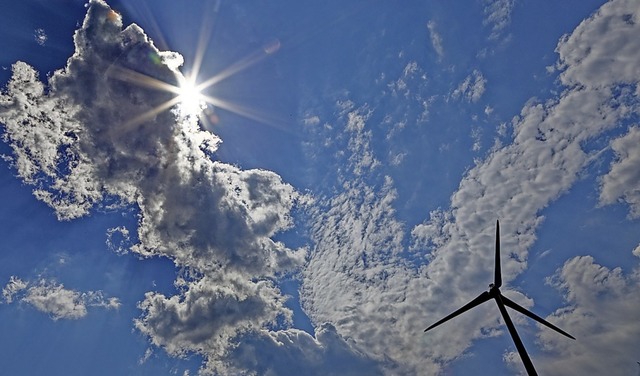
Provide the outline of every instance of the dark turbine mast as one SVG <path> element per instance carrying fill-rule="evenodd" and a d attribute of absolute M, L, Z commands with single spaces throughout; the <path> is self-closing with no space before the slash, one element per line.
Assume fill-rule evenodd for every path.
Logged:
<path fill-rule="evenodd" d="M 490 289 L 484 292 L 464 306 L 425 329 L 425 332 L 493 298 L 497 304 L 503 319 L 507 327 L 529 376 L 538 375 L 517 332 L 515 327 L 509 316 L 505 306 L 515 310 L 564 335 L 575 340 L 575 338 L 559 328 L 550 323 L 502 295 L 499 289 L 502 284 L 500 261 L 499 223 L 497 220 L 496 225 L 495 266 L 494 275 L 494 283 L 489 285 Z"/>

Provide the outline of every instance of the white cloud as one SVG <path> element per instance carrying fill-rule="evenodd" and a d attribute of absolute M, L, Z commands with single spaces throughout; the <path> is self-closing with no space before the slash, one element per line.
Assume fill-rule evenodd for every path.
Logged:
<path fill-rule="evenodd" d="M 316 245 L 304 273 L 301 295 L 303 306 L 310 317 L 316 324 L 331 322 L 342 336 L 353 339 L 355 348 L 381 362 L 386 372 L 402 374 L 416 365 L 403 362 L 421 350 L 406 343 L 404 328 L 408 320 L 417 319 L 410 306 L 404 303 L 406 283 L 412 272 L 407 269 L 399 270 L 397 263 L 401 261 L 398 253 L 402 251 L 403 225 L 394 218 L 395 211 L 392 205 L 396 195 L 392 180 L 386 176 L 375 187 L 364 182 L 374 177 L 378 166 L 367 165 L 363 169 L 361 156 L 372 155 L 369 136 L 365 131 L 370 112 L 366 105 L 358 109 L 351 105 L 341 116 L 341 120 L 347 123 L 343 133 L 349 138 L 349 144 L 359 145 L 345 156 L 348 171 L 338 177 L 343 192 L 319 202 L 313 214 L 312 236 Z M 401 316 L 395 316 L 399 306 L 410 308 Z M 353 173 L 356 180 L 350 180 L 345 177 Z"/>
<path fill-rule="evenodd" d="M 409 87 L 409 83 L 419 74 L 422 81 L 426 80 L 426 75 L 419 66 L 416 61 L 410 61 L 405 67 L 401 75 L 398 79 L 387 84 L 388 88 L 394 96 L 401 95 L 408 99 L 412 93 Z M 420 100 L 421 99 L 418 94 L 416 99 Z"/>
<path fill-rule="evenodd" d="M 416 312 L 411 312 L 411 305 L 404 303 L 406 283 L 412 272 L 400 268 L 398 254 L 402 249 L 403 229 L 402 224 L 395 220 L 392 204 L 396 194 L 388 177 L 379 191 L 359 181 L 344 182 L 344 192 L 323 203 L 323 207 L 328 207 L 327 211 L 318 212 L 312 229 L 316 246 L 305 272 L 301 294 L 304 308 L 315 323 L 332 322 L 343 336 L 354 339 L 360 349 L 378 359 L 387 359 L 400 363 L 414 352 L 419 352 L 418 348 L 411 349 L 402 337 L 407 334 L 403 329 L 408 320 L 416 319 Z M 401 315 L 396 315 L 402 308 L 409 308 Z M 408 364 L 407 368 L 412 368 L 413 364 Z"/>
<path fill-rule="evenodd" d="M 427 26 L 431 43 L 440 61 L 444 57 L 444 51 L 443 44 L 441 35 L 436 30 L 437 26 L 436 21 L 430 20 L 427 24 Z"/>
<path fill-rule="evenodd" d="M 62 285 L 50 280 L 40 279 L 35 285 L 28 287 L 30 283 L 25 282 L 12 275 L 9 282 L 3 289 L 3 295 L 6 303 L 12 303 L 15 296 L 19 296 L 19 301 L 29 304 L 40 311 L 49 314 L 53 320 L 64 319 L 78 319 L 87 315 L 87 307 L 100 307 L 110 309 L 117 309 L 121 306 L 118 299 L 114 297 L 105 300 L 102 291 L 91 291 L 83 293 L 76 291 L 67 289 Z"/>
<path fill-rule="evenodd" d="M 118 226 L 113 228 L 108 229 L 106 234 L 107 238 L 105 242 L 108 249 L 120 255 L 128 253 L 131 246 L 131 241 L 129 235 L 129 231 L 126 227 L 122 226 Z"/>
<path fill-rule="evenodd" d="M 15 295 L 21 291 L 27 288 L 28 283 L 23 281 L 15 276 L 11 276 L 9 281 L 2 291 L 3 296 L 6 303 L 12 303 Z"/>
<path fill-rule="evenodd" d="M 273 332 L 263 331 L 257 335 L 248 338 L 245 346 L 234 348 L 229 357 L 235 360 L 234 364 L 242 364 L 244 368 L 233 370 L 240 374 L 251 373 L 258 375 L 336 375 L 382 375 L 378 362 L 355 349 L 352 342 L 342 338 L 331 324 L 324 324 L 317 329 L 314 337 L 303 331 L 294 329 Z"/>
<path fill-rule="evenodd" d="M 487 82 L 486 78 L 478 70 L 474 70 L 470 75 L 466 77 L 452 93 L 452 97 L 456 99 L 461 98 L 465 99 L 470 102 L 477 102 L 485 92 L 485 86 Z"/>
<path fill-rule="evenodd" d="M 368 109 L 361 109 L 363 110 L 349 112 L 347 115 L 348 118 L 346 127 L 347 131 L 355 135 L 349 138 L 348 149 L 351 153 L 349 163 L 356 175 L 362 175 L 376 168 L 380 163 L 376 158 L 369 147 L 369 143 L 372 137 L 371 130 L 366 130 L 365 125 L 372 112 Z"/>
<path fill-rule="evenodd" d="M 482 146 L 482 129 L 479 127 L 472 127 L 471 133 L 471 137 L 473 141 L 472 150 L 476 152 L 480 150 Z"/>
<path fill-rule="evenodd" d="M 306 249 L 291 249 L 271 237 L 292 226 L 291 209 L 298 203 L 307 200 L 272 171 L 247 170 L 209 159 L 220 141 L 218 137 L 201 129 L 193 117 L 185 118 L 169 108 L 176 94 L 157 88 L 163 85 L 176 85 L 180 73 L 174 70 L 182 60 L 177 54 L 158 51 L 141 29 L 134 24 L 123 29 L 122 20 L 102 0 L 91 0 L 83 25 L 74 35 L 75 51 L 64 69 L 53 73 L 46 88 L 33 68 L 22 62 L 14 63 L 12 79 L 5 92 L 0 93 L 0 120 L 5 126 L 4 138 L 13 149 L 16 170 L 24 182 L 33 186 L 35 196 L 52 207 L 60 220 L 69 220 L 86 215 L 95 207 L 105 206 L 104 197 L 119 199 L 118 205 L 137 205 L 140 211 L 137 235 L 138 243 L 128 248 L 126 230 L 117 227 L 109 231 L 108 239 L 117 251 L 127 249 L 144 257 L 166 256 L 185 272 L 176 282 L 179 290 L 173 297 L 150 291 L 139 304 L 143 312 L 134 325 L 154 343 L 172 354 L 199 353 L 207 360 L 203 372 L 217 371 L 226 375 L 225 367 L 242 367 L 225 358 L 244 335 L 250 343 L 252 336 L 278 324 L 287 327 L 291 313 L 284 305 L 285 299 L 273 282 L 284 273 L 298 269 L 305 261 Z M 117 300 L 105 300 L 97 293 L 79 293 L 51 283 L 41 283 L 22 299 L 56 318 L 82 317 L 90 305 L 110 307 L 117 305 Z M 362 158 L 352 162 L 365 169 L 376 160 Z M 114 243 L 115 234 L 122 237 L 123 244 Z M 358 128 L 358 119 L 353 119 L 352 126 Z M 359 150 L 359 145 L 353 144 L 348 147 Z"/>
<path fill-rule="evenodd" d="M 138 364 L 141 365 L 147 362 L 147 361 L 153 354 L 153 350 L 150 348 L 148 348 L 143 355 L 138 361 Z"/>
<path fill-rule="evenodd" d="M 636 83 L 640 74 L 640 65 L 633 63 L 640 60 L 640 42 L 637 37 L 640 26 L 640 18 L 637 7 L 637 2 L 633 0 L 620 0 L 607 2 L 593 15 L 584 21 L 569 35 L 564 36 L 558 45 L 556 51 L 562 56 L 557 67 L 563 70 L 560 76 L 563 83 L 568 86 L 581 85 L 592 88 L 609 86 L 613 83 Z"/>
<path fill-rule="evenodd" d="M 316 126 L 320 124 L 320 119 L 318 116 L 314 115 L 310 115 L 306 117 L 303 120 L 304 125 L 311 126 Z"/>
<path fill-rule="evenodd" d="M 271 282 L 261 281 L 256 283 L 237 278 L 232 281 L 213 280 L 209 275 L 193 282 L 184 282 L 180 288 L 187 289 L 179 296 L 167 297 L 159 293 L 149 292 L 139 306 L 144 311 L 143 316 L 135 322 L 136 327 L 143 333 L 149 336 L 154 345 L 162 347 L 171 355 L 181 356 L 193 351 L 201 354 L 206 358 L 201 371 L 206 374 L 243 374 L 278 375 L 291 373 L 312 375 L 351 374 L 380 374 L 379 363 L 360 352 L 354 344 L 341 337 L 331 325 L 323 325 L 316 332 L 315 337 L 296 329 L 271 331 L 263 328 L 275 325 L 277 320 L 290 321 L 292 312 L 283 305 L 285 299 Z M 227 274 L 220 278 L 232 278 Z"/>
<path fill-rule="evenodd" d="M 612 163 L 610 172 L 603 176 L 601 181 L 600 204 L 611 204 L 619 200 L 626 202 L 630 208 L 630 217 L 635 218 L 640 217 L 640 142 L 640 127 L 635 126 L 630 128 L 628 133 L 612 141 L 611 146 L 616 155 L 616 161 Z"/>
<path fill-rule="evenodd" d="M 112 11 L 102 1 L 94 0 L 91 4 L 83 26 L 75 35 L 76 51 L 65 69 L 52 74 L 47 95 L 34 70 L 24 63 L 17 63 L 7 93 L 2 95 L 0 118 L 6 126 L 5 137 L 14 150 L 18 172 L 25 182 L 36 186 L 34 194 L 54 208 L 60 219 L 71 219 L 84 215 L 106 195 L 140 207 L 141 217 L 138 233 L 139 242 L 132 250 L 145 256 L 162 254 L 201 271 L 223 267 L 251 275 L 270 276 L 300 264 L 304 256 L 269 238 L 291 225 L 289 211 L 299 196 L 290 185 L 283 183 L 278 175 L 264 170 L 244 170 L 209 159 L 204 152 L 214 151 L 219 140 L 215 135 L 200 129 L 193 119 L 181 119 L 172 111 L 148 112 L 174 98 L 172 93 L 150 88 L 129 71 L 142 72 L 149 77 L 175 85 L 177 72 L 147 56 L 160 54 L 139 27 L 132 25 L 123 30 L 119 18 L 109 17 Z"/>
<path fill-rule="evenodd" d="M 208 275 L 193 281 L 183 281 L 180 288 L 184 290 L 181 294 L 169 297 L 156 292 L 148 292 L 140 305 L 144 315 L 134 323 L 138 329 L 149 336 L 154 344 L 165 348 L 170 354 L 181 355 L 189 351 L 199 352 L 215 361 L 219 357 L 214 354 L 224 354 L 233 339 L 239 334 L 252 330 L 257 330 L 270 324 L 274 324 L 279 317 L 289 322 L 292 312 L 284 307 L 284 298 L 273 284 L 268 281 L 251 282 L 242 277 L 229 274 L 223 274 L 217 277 Z"/>
<path fill-rule="evenodd" d="M 569 305 L 558 310 L 548 319 L 574 335 L 578 339 L 574 341 L 564 340 L 550 331 L 542 330 L 538 335 L 546 354 L 541 356 L 544 360 L 537 363 L 540 374 L 557 375 L 587 374 L 628 375 L 636 373 L 638 368 L 636 349 L 640 348 L 640 324 L 637 319 L 638 307 L 640 307 L 640 270 L 636 269 L 631 273 L 625 275 L 620 268 L 610 269 L 597 264 L 591 256 L 574 257 L 566 262 L 553 279 L 554 285 L 564 292 Z"/>
<path fill-rule="evenodd" d="M 639 9 L 628 2 L 609 2 L 604 6 L 608 11 L 602 11 L 579 27 L 576 33 L 560 42 L 560 65 L 572 73 L 562 75 L 562 82 L 570 88 L 557 99 L 543 104 L 529 103 L 513 122 L 514 138 L 512 143 L 494 152 L 468 172 L 453 195 L 451 209 L 444 213 L 432 215 L 432 220 L 413 228 L 413 233 L 418 246 L 432 246 L 431 262 L 424 270 L 432 280 L 449 286 L 463 294 L 481 281 L 477 273 L 490 274 L 490 226 L 499 217 L 503 224 L 503 240 L 504 249 L 516 250 L 505 263 L 502 270 L 507 280 L 511 280 L 526 267 L 527 251 L 535 240 L 535 230 L 542 219 L 538 212 L 569 189 L 588 160 L 588 156 L 581 148 L 581 144 L 604 131 L 613 128 L 632 113 L 637 113 L 637 99 L 615 89 L 620 82 L 626 82 L 628 66 L 635 67 L 640 59 L 616 54 L 606 56 L 616 60 L 615 64 L 626 64 L 617 71 L 608 71 L 596 77 L 582 73 L 595 71 L 590 63 L 600 61 L 599 52 L 612 53 L 599 45 L 621 39 L 620 43 L 630 43 L 638 48 L 638 40 L 626 37 L 630 33 L 638 33 L 637 24 L 626 24 L 627 29 L 618 28 L 616 20 L 622 19 L 624 14 L 637 13 Z M 589 59 L 575 60 L 575 49 L 588 49 L 597 55 Z M 460 272 L 470 266 L 484 265 L 484 271 L 471 272 L 464 280 L 459 277 Z M 619 45 L 622 51 L 629 51 L 628 45 Z M 430 301 L 434 296 L 416 299 Z M 435 313 L 443 308 L 434 307 Z M 590 30 L 599 30 L 597 35 Z M 455 304 L 448 308 L 455 309 Z"/>
<path fill-rule="evenodd" d="M 65 289 L 63 285 L 50 284 L 44 281 L 40 281 L 38 285 L 29 288 L 26 295 L 22 300 L 23 301 L 30 304 L 39 310 L 50 315 L 55 320 L 62 319 L 77 319 L 86 316 L 87 312 L 86 305 L 80 293 L 72 290 Z"/>
<path fill-rule="evenodd" d="M 394 217 L 395 190 L 390 179 L 375 183 L 375 168 L 350 180 L 342 175 L 340 192 L 322 202 L 328 210 L 317 213 L 313 226 L 313 237 L 316 245 L 304 275 L 302 295 L 305 309 L 315 323 L 332 322 L 341 335 L 355 340 L 360 349 L 376 358 L 393 360 L 402 367 L 396 373 L 414 373 L 437 374 L 444 365 L 460 356 L 474 339 L 495 335 L 499 322 L 493 307 L 481 308 L 445 328 L 422 335 L 424 327 L 461 306 L 479 293 L 491 280 L 495 219 L 501 219 L 503 249 L 513 250 L 509 257 L 503 257 L 503 277 L 506 284 L 505 294 L 516 294 L 518 301 L 531 302 L 525 296 L 509 290 L 509 283 L 527 267 L 528 251 L 536 239 L 536 230 L 542 221 L 541 210 L 570 189 L 591 157 L 581 148 L 587 141 L 619 125 L 638 112 L 638 98 L 630 91 L 620 90 L 620 84 L 635 85 L 640 75 L 631 76 L 626 73 L 637 68 L 640 39 L 627 37 L 638 34 L 638 24 L 622 21 L 636 18 L 639 11 L 633 2 L 613 1 L 604 5 L 602 10 L 559 43 L 561 82 L 568 88 L 556 98 L 543 103 L 529 102 L 513 121 L 513 142 L 504 146 L 497 144 L 486 157 L 467 172 L 452 196 L 450 209 L 433 211 L 430 219 L 412 229 L 412 251 L 403 250 L 403 226 Z M 590 64 L 613 58 L 619 70 L 597 69 Z M 483 93 L 472 89 L 473 74 L 457 93 Z M 368 147 L 365 139 L 351 132 L 352 142 Z M 592 51 L 588 59 L 576 59 L 577 51 Z M 620 56 L 611 49 L 610 45 L 619 46 Z M 355 117 L 362 112 L 351 106 Z M 572 328 L 558 325 L 571 332 Z M 473 94 L 464 95 L 471 100 Z"/>
<path fill-rule="evenodd" d="M 37 28 L 34 32 L 34 38 L 36 42 L 37 43 L 41 46 L 44 46 L 46 42 L 48 39 L 48 37 L 43 28 Z"/>
<path fill-rule="evenodd" d="M 496 39 L 500 37 L 502 33 L 511 23 L 511 16 L 514 6 L 514 0 L 485 0 L 484 12 L 485 18 L 482 23 L 491 27 L 491 33 L 488 39 Z"/>

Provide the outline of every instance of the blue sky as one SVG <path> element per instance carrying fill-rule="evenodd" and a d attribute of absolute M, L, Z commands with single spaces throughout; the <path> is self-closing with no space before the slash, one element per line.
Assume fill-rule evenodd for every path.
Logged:
<path fill-rule="evenodd" d="M 492 277 L 495 221 L 500 220 L 505 295 L 577 337 L 573 342 L 516 314 L 511 315 L 539 372 L 548 375 L 598 374 L 627 375 L 638 371 L 640 327 L 636 319 L 640 303 L 640 212 L 639 43 L 640 7 L 633 1 L 568 1 L 544 4 L 514 0 L 478 0 L 461 5 L 406 1 L 402 7 L 385 1 L 270 2 L 217 0 L 179 3 L 168 1 L 29 1 L 5 4 L 0 79 L 0 121 L 2 129 L 0 282 L 1 369 L 18 374 L 100 374 L 415 375 L 518 374 L 525 371 L 494 306 L 484 305 L 424 334 L 423 329 L 487 289 Z M 196 111 L 189 112 L 182 79 L 201 83 Z"/>

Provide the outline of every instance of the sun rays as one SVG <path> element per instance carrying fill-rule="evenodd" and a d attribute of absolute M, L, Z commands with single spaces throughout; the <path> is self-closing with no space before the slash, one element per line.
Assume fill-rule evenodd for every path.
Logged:
<path fill-rule="evenodd" d="M 107 76 L 144 88 L 162 91 L 172 94 L 171 98 L 127 121 L 128 126 L 137 125 L 150 120 L 165 111 L 175 110 L 177 115 L 183 118 L 198 118 L 203 126 L 217 123 L 216 109 L 222 109 L 252 120 L 275 126 L 273 116 L 267 115 L 243 105 L 220 98 L 211 94 L 210 89 L 217 84 L 253 66 L 279 50 L 281 46 L 279 39 L 272 39 L 260 47 L 216 74 L 207 78 L 200 79 L 201 70 L 205 62 L 205 53 L 214 29 L 215 20 L 220 9 L 221 1 L 217 0 L 209 4 L 208 17 L 203 18 L 192 61 L 189 67 L 178 69 L 182 64 L 182 60 L 179 55 L 177 64 L 161 52 L 150 54 L 149 58 L 152 64 L 163 64 L 173 70 L 175 76 L 169 80 L 164 80 L 114 64 L 107 72 Z M 160 35 L 160 39 L 164 41 L 164 36 Z"/>

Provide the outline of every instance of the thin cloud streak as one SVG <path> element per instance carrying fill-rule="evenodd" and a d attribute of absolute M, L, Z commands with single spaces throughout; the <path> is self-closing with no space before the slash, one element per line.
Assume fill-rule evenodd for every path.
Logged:
<path fill-rule="evenodd" d="M 489 38 L 491 41 L 499 38 L 504 30 L 511 24 L 511 16 L 514 6 L 514 0 L 485 0 L 485 6 L 484 10 L 485 18 L 483 21 L 483 25 L 491 26 L 491 32 Z"/>
<path fill-rule="evenodd" d="M 442 59 L 444 55 L 444 50 L 443 43 L 441 35 L 437 31 L 437 23 L 432 20 L 427 23 L 427 28 L 429 33 L 429 37 L 432 45 L 438 57 L 438 61 Z"/>

